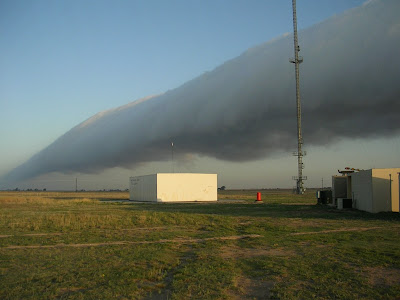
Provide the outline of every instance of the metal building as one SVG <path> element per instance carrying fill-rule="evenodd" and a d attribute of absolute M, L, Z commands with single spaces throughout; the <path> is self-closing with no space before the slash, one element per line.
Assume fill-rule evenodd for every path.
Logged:
<path fill-rule="evenodd" d="M 352 207 L 361 210 L 373 213 L 382 212 L 399 212 L 399 199 L 400 195 L 399 190 L 399 179 L 398 179 L 400 168 L 388 168 L 384 169 L 377 169 L 361 170 L 357 172 L 350 173 L 345 176 L 335 176 L 332 178 L 333 182 L 337 182 L 337 186 L 333 185 L 334 193 L 335 197 L 340 194 L 340 196 L 344 196 L 344 188 L 347 189 L 346 197 L 340 198 L 336 198 L 343 200 L 344 198 L 351 199 Z M 344 185 L 344 177 L 346 181 Z M 336 186 L 337 191 L 334 190 Z"/>
<path fill-rule="evenodd" d="M 364 170 L 354 173 L 348 175 L 349 184 L 348 185 L 348 197 L 352 199 L 354 208 L 374 213 L 391 211 L 394 212 L 399 212 L 399 183 L 397 179 L 398 172 L 400 172 L 400 168 L 374 169 Z"/>
<path fill-rule="evenodd" d="M 158 173 L 142 176 L 130 177 L 130 200 L 150 202 L 184 202 L 207 201 L 217 201 L 217 174 L 180 173 Z"/>

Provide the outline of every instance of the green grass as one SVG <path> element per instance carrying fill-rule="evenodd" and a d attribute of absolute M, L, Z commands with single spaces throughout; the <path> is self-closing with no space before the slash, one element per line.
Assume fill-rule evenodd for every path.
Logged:
<path fill-rule="evenodd" d="M 128 199 L 128 193 L 0 192 L 0 299 L 237 299 L 400 299 L 400 218 L 398 213 L 371 214 L 353 210 L 339 211 L 329 207 L 317 205 L 313 190 L 303 195 L 294 195 L 288 190 L 261 190 L 263 203 L 255 203 L 256 191 L 241 191 L 219 191 L 219 203 L 150 204 L 144 203 L 114 202 L 109 200 Z M 259 235 L 251 238 L 225 239 L 229 237 Z"/>

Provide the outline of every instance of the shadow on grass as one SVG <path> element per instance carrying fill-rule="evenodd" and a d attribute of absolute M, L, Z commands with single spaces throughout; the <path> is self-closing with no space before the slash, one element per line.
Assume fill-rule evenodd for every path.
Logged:
<path fill-rule="evenodd" d="M 255 204 L 251 203 L 247 204 L 239 203 L 225 204 L 219 203 L 152 203 L 133 203 L 125 206 L 126 209 L 140 211 L 162 212 L 175 213 L 203 214 L 229 216 L 286 218 L 299 218 L 342 219 L 365 220 L 381 220 L 400 221 L 400 213 L 386 212 L 374 214 L 353 209 L 338 210 L 335 208 L 323 205 L 297 204 Z"/>

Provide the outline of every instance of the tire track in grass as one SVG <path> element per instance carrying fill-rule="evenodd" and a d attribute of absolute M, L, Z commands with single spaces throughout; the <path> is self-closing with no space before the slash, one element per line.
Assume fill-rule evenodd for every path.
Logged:
<path fill-rule="evenodd" d="M 116 241 L 96 243 L 88 243 L 68 244 L 44 245 L 11 245 L 1 248 L 6 249 L 34 249 L 49 248 L 72 247 L 78 248 L 85 247 L 93 247 L 115 245 L 133 245 L 148 244 L 171 243 L 180 243 L 184 244 L 197 243 L 208 241 L 225 240 L 236 240 L 248 238 L 257 238 L 263 236 L 256 234 L 248 234 L 250 235 L 230 236 L 215 237 L 194 239 L 188 238 L 165 239 L 154 241 Z"/>
<path fill-rule="evenodd" d="M 215 240 L 235 240 L 247 238 L 255 238 L 260 237 L 263 235 L 253 234 L 248 235 L 215 237 L 194 239 L 195 238 L 186 238 L 164 239 L 153 241 L 115 241 L 95 243 L 84 243 L 66 244 L 62 243 L 54 245 L 11 245 L 0 248 L 7 249 L 31 249 L 48 248 L 71 247 L 94 247 L 112 245 L 146 244 L 169 243 L 180 243 L 185 244 L 196 243 Z M 328 233 L 363 231 L 375 230 L 387 228 L 383 226 L 378 226 L 376 227 L 357 227 L 347 228 L 328 230 L 304 232 L 296 232 L 288 234 L 294 236 L 301 235 L 330 234 Z M 64 233 L 38 233 L 36 234 L 23 234 L 23 236 L 37 236 L 56 235 L 60 235 Z M 0 238 L 5 238 L 15 236 L 13 235 L 0 235 Z M 152 228 L 137 228 L 131 230 L 147 230 Z M 400 226 L 395 226 L 391 228 L 400 228 Z M 125 231 L 129 231 L 132 229 L 122 229 Z M 157 227 L 158 230 L 164 227 Z M 73 233 L 79 233 L 78 231 Z"/>
<path fill-rule="evenodd" d="M 159 230 L 165 230 L 181 228 L 187 228 L 184 226 L 161 226 L 157 227 L 142 227 L 134 228 L 112 229 L 104 229 L 96 230 L 94 231 L 99 232 L 128 231 L 126 232 L 133 231 L 154 230 L 154 231 Z M 61 232 L 39 233 L 30 233 L 12 234 L 8 234 L 0 235 L 0 238 L 6 238 L 20 236 L 28 236 L 26 237 L 35 236 L 57 236 L 75 234 L 79 234 L 83 232 L 84 231 L 74 231 L 70 232 Z M 191 230 L 185 230 L 188 231 L 193 231 L 193 229 L 189 229 Z"/>
<path fill-rule="evenodd" d="M 317 231 L 309 232 L 297 232 L 289 234 L 291 235 L 298 235 L 317 234 L 324 234 L 329 233 L 344 232 L 363 231 L 373 230 L 386 228 L 388 227 L 380 226 L 378 227 L 361 227 L 347 228 L 328 230 Z M 393 226 L 390 228 L 400 228 L 400 226 Z"/>

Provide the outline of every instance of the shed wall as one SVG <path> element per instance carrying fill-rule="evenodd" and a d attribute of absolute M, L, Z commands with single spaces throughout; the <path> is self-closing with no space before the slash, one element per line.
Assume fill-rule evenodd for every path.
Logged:
<path fill-rule="evenodd" d="M 156 173 L 151 175 L 130 177 L 130 200 L 142 201 L 146 201 L 151 202 L 157 201 L 157 177 Z"/>
<path fill-rule="evenodd" d="M 370 212 L 374 212 L 372 202 L 372 170 L 365 170 L 349 175 L 351 178 L 351 190 L 353 202 L 353 207 L 357 208 L 357 209 Z"/>
<path fill-rule="evenodd" d="M 217 201 L 217 174 L 204 174 L 182 173 L 163 173 L 161 174 L 157 174 L 157 201 L 164 202 L 213 201 Z"/>
<path fill-rule="evenodd" d="M 338 198 L 346 198 L 347 196 L 347 176 L 332 176 L 332 198 L 334 202 L 335 204 L 337 199 Z"/>
<path fill-rule="evenodd" d="M 394 168 L 390 169 L 372 169 L 373 199 L 373 207 L 374 212 L 387 211 L 399 212 L 399 183 L 397 179 L 398 172 L 400 172 L 400 168 Z"/>

